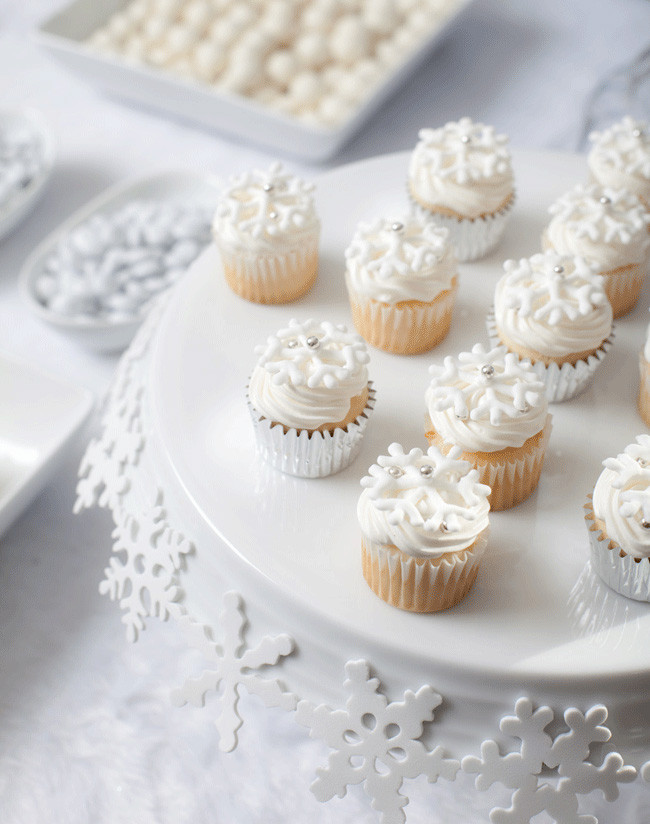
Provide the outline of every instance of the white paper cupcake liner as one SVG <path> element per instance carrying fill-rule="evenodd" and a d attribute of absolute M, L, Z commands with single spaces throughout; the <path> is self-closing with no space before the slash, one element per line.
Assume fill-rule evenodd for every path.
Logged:
<path fill-rule="evenodd" d="M 547 365 L 540 361 L 531 365 L 540 380 L 544 383 L 547 400 L 551 403 L 559 403 L 570 399 L 581 393 L 591 380 L 598 367 L 613 344 L 615 335 L 613 328 L 609 336 L 594 353 L 590 354 L 587 359 L 578 361 L 574 364 L 566 363 L 560 365 L 555 363 Z M 487 316 L 486 323 L 490 343 L 495 346 L 503 345 L 498 333 L 493 309 Z M 527 357 L 519 360 L 529 360 Z"/>
<path fill-rule="evenodd" d="M 478 536 L 470 549 L 456 553 L 450 552 L 434 564 L 422 559 L 418 559 L 400 550 L 376 543 L 364 537 L 362 544 L 364 578 L 374 593 L 392 606 L 405 610 L 424 613 L 437 611 L 454 606 L 469 592 L 475 580 L 481 560 L 487 547 L 487 530 Z"/>
<path fill-rule="evenodd" d="M 503 235 L 515 201 L 514 193 L 507 205 L 497 212 L 475 218 L 458 218 L 439 213 L 424 207 L 409 194 L 413 211 L 418 218 L 424 221 L 432 221 L 437 225 L 445 227 L 449 230 L 449 238 L 455 249 L 458 262 L 468 262 L 481 258 L 497 246 Z"/>
<path fill-rule="evenodd" d="M 610 539 L 596 524 L 591 497 L 589 495 L 585 508 L 585 521 L 587 526 L 590 543 L 592 568 L 608 586 L 620 594 L 634 600 L 650 602 L 650 558 L 637 559 L 631 555 L 627 555 L 616 542 Z"/>
<path fill-rule="evenodd" d="M 358 453 L 370 415 L 374 407 L 375 392 L 370 382 L 367 404 L 362 414 L 344 428 L 338 427 L 326 432 L 289 429 L 285 432 L 283 426 L 272 422 L 260 415 L 247 397 L 249 410 L 253 424 L 258 450 L 261 457 L 275 468 L 290 475 L 307 478 L 317 478 L 329 476 L 342 470 L 352 462 Z"/>

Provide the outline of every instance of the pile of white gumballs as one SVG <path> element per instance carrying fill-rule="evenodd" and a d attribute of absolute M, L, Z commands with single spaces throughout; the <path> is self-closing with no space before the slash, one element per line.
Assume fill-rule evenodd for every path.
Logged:
<path fill-rule="evenodd" d="M 316 126 L 333 127 L 348 119 L 390 73 L 456 10 L 462 0 L 133 0 L 90 36 L 88 45 L 105 52 L 118 54 L 131 61 L 158 67 L 229 93 L 246 96 L 270 108 Z"/>
<path fill-rule="evenodd" d="M 11 125 L 4 128 L 0 125 L 0 212 L 4 208 L 10 208 L 12 200 L 20 193 L 29 187 L 35 179 L 45 172 L 45 149 L 40 134 L 26 125 L 17 126 Z"/>
<path fill-rule="evenodd" d="M 35 280 L 34 295 L 42 305 L 58 315 L 83 321 L 125 322 L 139 318 L 156 295 L 175 282 L 210 241 L 210 229 L 214 205 L 142 200 L 135 200 L 112 213 L 94 215 L 61 238 L 55 249 L 46 260 L 42 272 Z"/>

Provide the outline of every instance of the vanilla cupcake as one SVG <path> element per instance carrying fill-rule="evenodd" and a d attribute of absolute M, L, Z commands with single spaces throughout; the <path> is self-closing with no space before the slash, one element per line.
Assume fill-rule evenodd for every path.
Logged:
<path fill-rule="evenodd" d="M 493 313 L 488 318 L 488 331 L 493 345 L 503 344 L 521 359 L 530 359 L 536 373 L 545 384 L 548 400 L 554 402 L 563 401 L 575 396 L 585 388 L 610 347 L 612 332 L 612 309 L 604 290 L 604 280 L 591 269 L 584 259 L 547 252 L 517 261 L 509 260 L 504 263 L 505 273 L 497 283 Z"/>
<path fill-rule="evenodd" d="M 637 403 L 639 413 L 646 425 L 650 427 L 650 325 L 646 333 L 646 339 L 645 344 L 639 356 L 640 382 Z"/>
<path fill-rule="evenodd" d="M 615 189 L 625 189 L 640 198 L 646 209 L 650 210 L 650 124 L 626 116 L 603 131 L 594 131 L 588 136 L 593 145 L 588 155 L 588 164 L 591 175 L 594 181 L 604 186 Z"/>
<path fill-rule="evenodd" d="M 297 299 L 309 290 L 317 277 L 320 223 L 316 214 L 312 193 L 314 186 L 284 172 L 280 164 L 273 164 L 268 172 L 254 171 L 232 177 L 228 187 L 221 195 L 213 223 L 213 236 L 220 253 L 226 281 L 234 292 L 247 300 L 264 304 L 284 303 Z"/>
<path fill-rule="evenodd" d="M 508 353 L 503 346 L 486 351 L 481 344 L 476 344 L 471 351 L 444 358 L 443 365 L 430 366 L 431 381 L 425 396 L 426 407 L 425 424 L 427 440 L 447 455 L 455 445 L 462 450 L 461 457 L 478 469 L 480 481 L 491 487 L 490 504 L 492 510 L 501 510 L 517 505 L 537 488 L 551 427 L 544 386 L 528 361 L 520 361 L 515 353 Z"/>
<path fill-rule="evenodd" d="M 348 465 L 357 454 L 374 402 L 374 391 L 368 379 L 367 365 L 369 358 L 366 345 L 360 336 L 348 333 L 345 326 L 311 320 L 302 323 L 292 319 L 288 326 L 268 338 L 267 343 L 256 350 L 260 356 L 250 378 L 248 389 L 248 403 L 260 452 L 263 458 L 281 471 L 301 477 L 321 477 L 336 473 Z"/>
<path fill-rule="evenodd" d="M 466 461 L 459 459 L 461 450 L 455 447 L 445 456 L 433 445 L 425 455 L 418 447 L 405 454 L 400 444 L 394 443 L 388 447 L 389 456 L 380 456 L 360 483 L 364 488 L 359 500 L 357 512 L 362 534 L 362 563 L 363 575 L 373 592 L 392 606 L 415 612 L 434 612 L 454 606 L 468 593 L 475 580 L 487 543 L 489 506 L 487 498 L 490 489 L 478 481 L 478 472 Z"/>
<path fill-rule="evenodd" d="M 346 253 L 346 282 L 355 327 L 369 343 L 388 352 L 400 354 L 415 354 L 430 350 L 446 336 L 449 330 L 458 282 L 456 257 L 448 241 L 448 230 L 412 216 L 399 221 L 379 220 L 371 224 L 360 223 Z"/>
<path fill-rule="evenodd" d="M 542 235 L 542 247 L 560 254 L 578 256 L 587 260 L 597 272 L 605 277 L 605 290 L 612 306 L 614 318 L 620 317 L 632 309 L 637 302 L 645 277 L 650 236 L 647 230 L 650 220 L 650 216 L 637 196 L 623 189 L 613 189 L 594 184 L 578 185 L 558 199 L 549 209 L 552 218 Z"/>
<path fill-rule="evenodd" d="M 636 442 L 629 445 L 615 458 L 608 458 L 603 462 L 604 468 L 594 488 L 593 499 L 588 501 L 585 507 L 585 515 L 591 546 L 591 563 L 596 573 L 614 590 L 632 599 L 650 602 L 650 435 L 637 435 Z"/>
<path fill-rule="evenodd" d="M 450 237 L 460 261 L 468 261 L 482 257 L 495 247 L 503 235 L 514 200 L 514 179 L 510 154 L 506 147 L 508 137 L 496 134 L 493 127 L 474 123 L 468 117 L 436 129 L 422 129 L 419 133 L 419 141 L 411 155 L 408 177 L 409 194 L 419 214 L 450 229 Z"/>

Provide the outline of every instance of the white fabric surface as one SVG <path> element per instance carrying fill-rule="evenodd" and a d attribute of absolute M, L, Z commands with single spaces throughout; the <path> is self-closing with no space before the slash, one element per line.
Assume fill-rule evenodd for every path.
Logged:
<path fill-rule="evenodd" d="M 98 594 L 97 587 L 110 553 L 110 518 L 97 510 L 72 517 L 76 468 L 82 451 L 78 444 L 46 490 L 0 541 L 0 824 L 158 822 L 208 824 L 255 822 L 370 822 L 379 820 L 360 791 L 320 806 L 307 789 L 315 766 L 324 759 L 326 750 L 279 714 L 260 710 L 253 700 L 243 702 L 244 724 L 239 751 L 223 756 L 205 710 L 170 710 L 165 687 L 178 684 L 180 643 L 172 631 L 153 622 L 135 647 L 126 645 L 118 607 Z M 509 133 L 515 146 L 574 150 L 583 130 L 584 104 L 600 81 L 645 48 L 650 21 L 648 0 L 544 0 L 476 0 L 464 23 L 330 165 L 414 146 L 419 126 L 438 124 L 467 114 Z M 22 304 L 16 288 L 16 272 L 34 245 L 87 200 L 122 178 L 183 166 L 224 175 L 271 161 L 266 152 L 106 99 L 40 52 L 28 36 L 36 23 L 61 5 L 51 0 L 1 0 L 0 5 L 0 108 L 29 104 L 41 110 L 55 131 L 59 156 L 48 190 L 36 210 L 0 247 L 0 351 L 16 355 L 101 394 L 107 386 L 117 358 L 90 354 L 43 326 Z M 409 806 L 409 821 L 433 823 L 456 820 L 454 796 L 439 787 L 440 808 Z M 650 819 L 647 807 L 617 818 L 631 822 Z M 320 169 L 289 161 L 288 167 L 311 178 Z M 473 820 L 487 821 L 484 808 Z"/>

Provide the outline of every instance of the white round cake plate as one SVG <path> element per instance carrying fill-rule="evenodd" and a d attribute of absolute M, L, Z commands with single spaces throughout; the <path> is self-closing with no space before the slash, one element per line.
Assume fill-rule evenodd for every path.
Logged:
<path fill-rule="evenodd" d="M 161 306 L 125 356 L 116 379 L 104 434 L 90 446 L 80 473 L 78 508 L 97 503 L 112 508 L 117 526 L 113 560 L 101 588 L 122 601 L 123 619 L 133 639 L 150 615 L 177 615 L 191 642 L 208 660 L 207 674 L 177 689 L 175 701 L 199 703 L 222 683 L 218 724 L 224 750 L 236 745 L 238 685 L 284 708 L 337 752 L 312 788 L 322 801 L 361 781 L 386 823 L 403 821 L 402 804 L 395 805 L 395 789 L 373 789 L 374 736 L 380 706 L 384 706 L 384 758 L 390 777 L 453 778 L 457 769 L 478 774 L 477 787 L 504 784 L 513 817 L 492 819 L 526 823 L 542 810 L 552 817 L 598 798 L 616 799 L 618 784 L 635 780 L 648 804 L 647 788 L 637 771 L 650 756 L 650 605 L 628 600 L 610 590 L 591 572 L 583 506 L 606 457 L 616 455 L 645 428 L 635 409 L 639 352 L 646 337 L 648 288 L 635 311 L 617 323 L 615 343 L 589 388 L 575 400 L 552 406 L 553 430 L 538 491 L 516 509 L 491 514 L 490 544 L 474 587 L 461 604 L 440 614 L 420 615 L 395 610 L 373 595 L 362 577 L 356 507 L 361 478 L 392 441 L 425 448 L 423 416 L 429 364 L 487 339 L 485 320 L 504 259 L 535 254 L 551 201 L 587 174 L 583 157 L 515 152 L 518 201 L 502 244 L 489 258 L 460 266 L 460 286 L 451 333 L 432 353 L 414 357 L 393 356 L 372 349 L 369 369 L 378 397 L 360 455 L 347 470 L 328 478 L 307 481 L 279 473 L 258 460 L 245 401 L 246 381 L 256 358 L 254 348 L 293 317 L 352 322 L 343 280 L 344 253 L 358 221 L 384 216 L 399 219 L 408 208 L 405 186 L 407 153 L 378 158 L 326 173 L 317 183 L 317 204 L 323 228 L 319 279 L 310 294 L 288 306 L 259 306 L 241 300 L 226 288 L 215 249 L 208 249 L 191 268 L 167 307 Z M 442 748 L 450 763 L 419 761 L 416 744 Z M 358 751 L 367 759 L 347 776 L 340 765 Z M 604 801 L 598 814 L 601 824 L 618 820 Z M 391 724 L 402 720 L 400 738 L 389 744 Z M 205 627 L 221 647 L 206 642 Z"/>

